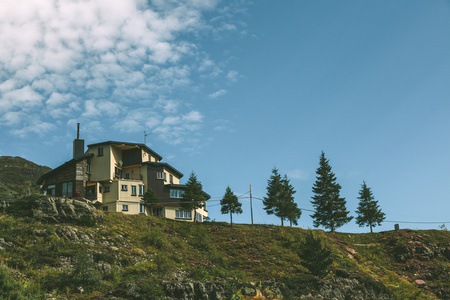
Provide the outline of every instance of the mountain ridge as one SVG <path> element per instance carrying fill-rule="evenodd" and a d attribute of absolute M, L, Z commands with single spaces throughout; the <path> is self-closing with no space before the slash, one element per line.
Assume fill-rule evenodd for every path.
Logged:
<path fill-rule="evenodd" d="M 52 169 L 48 167 L 40 165 L 18 156 L 0 156 L 0 197 L 5 198 L 9 197 L 14 198 L 39 192 L 39 186 L 35 183 L 39 177 Z"/>

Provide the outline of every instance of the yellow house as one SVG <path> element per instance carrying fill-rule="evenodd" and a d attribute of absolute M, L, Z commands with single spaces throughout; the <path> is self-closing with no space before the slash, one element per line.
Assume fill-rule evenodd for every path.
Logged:
<path fill-rule="evenodd" d="M 144 144 L 136 143 L 109 141 L 87 145 L 88 150 L 84 153 L 84 141 L 77 137 L 74 141 L 74 158 L 44 175 L 38 180 L 44 193 L 56 196 L 81 197 L 92 200 L 96 206 L 106 212 L 121 212 L 127 214 L 151 214 L 171 219 L 190 221 L 203 221 L 208 215 L 206 207 L 191 211 L 186 211 L 181 208 L 180 203 L 185 186 L 179 183 L 183 174 L 167 163 L 161 162 L 162 157 Z M 150 187 L 156 194 L 161 202 L 151 207 L 143 204 L 142 195 Z M 211 197 L 205 193 L 207 200 Z"/>

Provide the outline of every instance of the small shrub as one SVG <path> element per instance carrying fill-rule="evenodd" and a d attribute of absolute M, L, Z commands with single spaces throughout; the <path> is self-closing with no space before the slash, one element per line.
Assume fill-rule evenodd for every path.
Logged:
<path fill-rule="evenodd" d="M 81 226 L 94 227 L 96 224 L 96 217 L 93 215 L 89 214 L 85 214 L 81 216 L 77 223 Z"/>
<path fill-rule="evenodd" d="M 307 236 L 305 241 L 298 252 L 299 257 L 303 260 L 301 264 L 305 267 L 314 275 L 321 277 L 325 277 L 327 267 L 332 263 L 332 259 L 330 257 L 331 251 L 327 249 L 322 247 L 321 240 L 319 237 L 315 238 L 311 230 Z"/>

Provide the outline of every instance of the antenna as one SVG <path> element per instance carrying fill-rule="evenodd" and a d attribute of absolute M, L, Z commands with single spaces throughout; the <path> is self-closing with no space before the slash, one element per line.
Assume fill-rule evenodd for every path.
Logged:
<path fill-rule="evenodd" d="M 144 143 L 146 146 L 146 138 L 147 136 L 152 134 L 153 133 L 148 133 L 148 135 L 146 131 L 144 131 Z"/>

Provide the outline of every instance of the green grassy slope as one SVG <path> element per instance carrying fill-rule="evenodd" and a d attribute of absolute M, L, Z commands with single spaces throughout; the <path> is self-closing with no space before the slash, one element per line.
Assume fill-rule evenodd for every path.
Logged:
<path fill-rule="evenodd" d="M 0 279 L 0 287 L 8 284 L 18 293 L 40 295 L 44 298 L 51 296 L 100 299 L 111 295 L 120 298 L 127 283 L 136 283 L 153 300 L 162 295 L 161 281 L 224 281 L 235 284 L 273 279 L 285 283 L 283 293 L 287 299 L 293 299 L 299 295 L 311 293 L 321 280 L 312 277 L 302 265 L 297 253 L 308 231 L 304 229 L 262 225 L 236 225 L 232 227 L 224 223 L 187 223 L 139 215 L 107 214 L 94 228 L 64 224 L 44 224 L 32 218 L 17 218 L 0 213 Z M 446 231 L 416 231 L 404 230 L 370 234 L 325 233 L 320 230 L 314 230 L 315 234 L 323 239 L 323 243 L 331 249 L 334 261 L 326 277 L 333 278 L 338 273 L 357 276 L 373 289 L 386 288 L 399 299 L 443 299 L 450 296 L 450 233 Z M 296 291 L 288 290 L 295 287 Z"/>
<path fill-rule="evenodd" d="M 41 166 L 20 157 L 0 156 L 0 197 L 5 198 L 20 196 L 39 191 L 39 187 L 35 184 L 37 179 L 43 174 L 51 170 L 49 167 Z"/>

